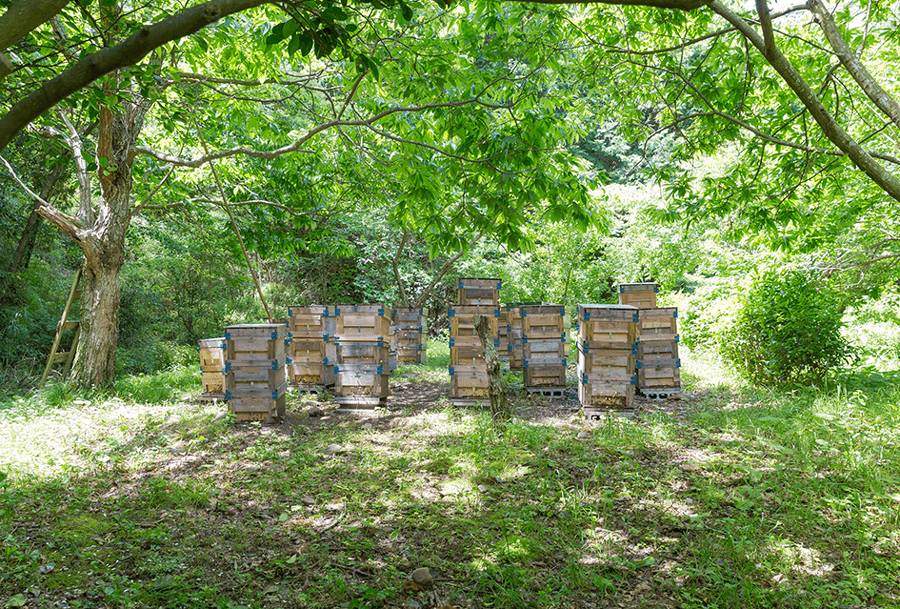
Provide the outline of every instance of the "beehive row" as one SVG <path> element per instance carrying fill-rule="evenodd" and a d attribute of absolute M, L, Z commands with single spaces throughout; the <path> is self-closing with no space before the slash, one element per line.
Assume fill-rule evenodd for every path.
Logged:
<path fill-rule="evenodd" d="M 334 367 L 336 402 L 344 407 L 361 407 L 368 408 L 385 404 L 389 391 L 389 357 L 392 310 L 381 304 L 364 305 L 340 305 L 329 311 L 329 316 L 335 319 L 335 341 L 337 362 Z"/>
<path fill-rule="evenodd" d="M 285 410 L 286 368 L 288 361 L 286 355 L 287 327 L 282 324 L 247 324 L 226 327 L 223 344 L 224 358 L 224 381 L 225 395 L 230 411 L 235 414 L 238 421 L 262 420 L 267 421 L 284 416 Z"/>
<path fill-rule="evenodd" d="M 567 360 L 566 351 L 565 309 L 558 305 L 528 305 L 517 307 L 519 322 L 522 334 L 522 363 L 524 384 L 527 389 L 548 388 L 564 389 Z"/>
<path fill-rule="evenodd" d="M 588 416 L 592 411 L 615 409 L 628 409 L 632 407 L 637 380 L 636 371 L 636 361 L 638 345 L 638 309 L 629 305 L 578 305 L 577 369 L 579 401 Z"/>
<path fill-rule="evenodd" d="M 393 322 L 396 329 L 394 336 L 397 354 L 398 364 L 424 364 L 427 360 L 427 352 L 425 348 L 425 338 L 427 331 L 427 323 L 426 310 L 419 308 L 405 308 L 399 307 L 394 309 Z"/>

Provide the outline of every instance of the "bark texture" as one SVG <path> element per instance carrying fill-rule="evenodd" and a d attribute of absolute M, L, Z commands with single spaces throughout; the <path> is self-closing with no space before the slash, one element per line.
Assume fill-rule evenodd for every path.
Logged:
<path fill-rule="evenodd" d="M 501 362 L 494 345 L 495 337 L 491 331 L 490 323 L 487 317 L 476 314 L 475 318 L 476 330 L 484 350 L 489 384 L 489 392 L 490 410 L 492 417 L 495 421 L 505 421 L 511 419 L 511 413 L 506 393 L 502 385 Z"/>

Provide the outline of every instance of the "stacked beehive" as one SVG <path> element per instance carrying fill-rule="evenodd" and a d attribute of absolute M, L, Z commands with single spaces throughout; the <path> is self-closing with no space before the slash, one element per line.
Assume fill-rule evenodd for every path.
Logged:
<path fill-rule="evenodd" d="M 337 320 L 334 307 L 329 307 L 324 310 L 322 318 L 322 334 L 324 345 L 324 352 L 323 365 L 325 384 L 327 386 L 334 386 L 336 382 L 336 375 L 334 371 L 337 360 L 336 334 Z"/>
<path fill-rule="evenodd" d="M 509 323 L 510 307 L 505 305 L 500 307 L 500 316 L 498 322 L 498 336 L 499 342 L 498 353 L 502 361 L 509 362 L 510 358 L 509 337 Z"/>
<path fill-rule="evenodd" d="M 489 328 L 489 335 L 494 337 L 494 347 L 499 349 L 499 320 L 500 316 L 499 297 L 502 282 L 498 279 L 466 279 L 459 279 L 458 290 L 459 305 L 449 310 L 450 326 L 450 345 L 451 365 L 449 371 L 451 378 L 451 400 L 458 405 L 473 404 L 488 396 L 489 383 L 484 350 L 475 328 L 475 316 L 480 315 L 488 318 Z"/>
<path fill-rule="evenodd" d="M 543 305 L 529 305 L 518 307 L 522 330 L 522 360 L 524 385 L 529 392 L 538 392 L 554 397 L 562 397 L 564 392 L 567 360 L 565 351 L 566 335 L 564 324 L 565 316 L 565 308 L 558 305 L 547 304 Z"/>
<path fill-rule="evenodd" d="M 226 327 L 224 345 L 225 395 L 230 411 L 236 415 L 238 421 L 259 420 L 267 421 L 285 414 L 286 364 L 286 349 L 287 327 L 282 324 L 246 324 Z"/>
<path fill-rule="evenodd" d="M 578 310 L 577 367 L 579 399 L 585 414 L 589 418 L 603 411 L 616 410 L 626 410 L 632 407 L 636 382 L 636 362 L 638 335 L 638 309 L 628 305 L 579 305 Z"/>
<path fill-rule="evenodd" d="M 515 371 L 520 371 L 524 370 L 523 362 L 524 354 L 524 348 L 521 307 L 526 306 L 542 305 L 540 301 L 532 301 L 530 302 L 515 302 L 507 305 L 507 328 L 509 363 L 510 370 Z"/>
<path fill-rule="evenodd" d="M 657 308 L 658 285 L 654 283 L 618 284 L 620 303 L 639 307 L 639 340 L 636 365 L 637 369 L 637 392 L 651 398 L 664 398 L 681 392 L 680 377 L 680 360 L 678 354 L 677 308 Z"/>
<path fill-rule="evenodd" d="M 681 392 L 680 375 L 680 361 L 678 353 L 677 308 L 641 309 L 639 325 L 640 339 L 638 350 L 638 390 L 642 395 L 655 399 L 664 398 Z"/>
<path fill-rule="evenodd" d="M 224 354 L 224 336 L 219 338 L 201 339 L 198 343 L 201 371 L 202 392 L 200 402 L 216 402 L 225 400 L 224 378 L 223 373 L 225 365 Z"/>
<path fill-rule="evenodd" d="M 370 408 L 385 404 L 389 391 L 389 350 L 392 310 L 381 304 L 363 305 L 340 305 L 333 310 L 336 321 L 335 334 L 336 356 L 337 360 L 334 370 L 336 377 L 335 390 L 337 394 L 335 401 L 343 407 L 355 407 Z"/>
<path fill-rule="evenodd" d="M 394 309 L 394 323 L 397 329 L 396 333 L 398 362 L 400 365 L 407 364 L 424 364 L 427 360 L 427 352 L 425 346 L 425 338 L 427 330 L 427 319 L 425 309 L 399 307 Z"/>
<path fill-rule="evenodd" d="M 318 391 L 326 385 L 325 353 L 325 343 L 323 335 L 323 321 L 326 307 L 314 305 L 305 307 L 293 306 L 288 308 L 288 330 L 290 337 L 288 356 L 291 362 L 288 366 L 288 381 L 294 385 L 301 391 Z"/>

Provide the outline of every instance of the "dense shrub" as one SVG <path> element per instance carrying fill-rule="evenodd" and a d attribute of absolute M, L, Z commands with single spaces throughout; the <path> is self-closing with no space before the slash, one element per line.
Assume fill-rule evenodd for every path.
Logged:
<path fill-rule="evenodd" d="M 731 319 L 719 336 L 720 350 L 727 362 L 745 379 L 758 386 L 779 386 L 799 384 L 810 384 L 822 379 L 829 371 L 845 363 L 851 355 L 850 347 L 841 334 L 842 315 L 836 299 L 807 273 L 799 270 L 760 271 L 752 277 L 746 289 L 738 298 Z"/>

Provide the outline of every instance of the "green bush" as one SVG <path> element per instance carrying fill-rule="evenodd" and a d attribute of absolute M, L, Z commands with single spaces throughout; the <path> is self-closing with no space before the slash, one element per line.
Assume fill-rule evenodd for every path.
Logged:
<path fill-rule="evenodd" d="M 842 314 L 835 297 L 821 286 L 808 273 L 798 270 L 760 271 L 752 277 L 746 289 L 738 298 L 731 318 L 719 335 L 719 346 L 721 354 L 740 376 L 757 386 L 780 386 L 816 383 L 830 371 L 846 363 L 851 355 L 851 349 L 841 334 Z"/>

